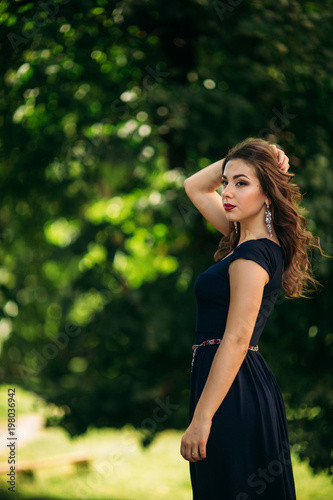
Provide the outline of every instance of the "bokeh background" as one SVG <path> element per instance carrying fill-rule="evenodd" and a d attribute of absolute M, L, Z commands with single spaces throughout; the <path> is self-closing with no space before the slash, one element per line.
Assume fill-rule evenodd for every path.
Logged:
<path fill-rule="evenodd" d="M 317 235 L 326 254 L 333 255 L 333 146 L 333 1 L 277 0 L 168 0 L 130 0 L 115 2 L 103 0 L 49 0 L 34 2 L 15 0 L 0 2 L 1 66 L 0 342 L 1 348 L 0 385 L 0 481 L 1 495 L 6 498 L 8 388 L 16 388 L 17 457 L 26 465 L 16 478 L 16 498 L 68 498 L 126 500 L 191 499 L 187 464 L 179 456 L 180 435 L 187 425 L 190 367 L 195 325 L 194 279 L 211 264 L 221 235 L 203 219 L 184 193 L 184 178 L 224 156 L 230 148 L 247 137 L 262 137 L 280 145 L 290 158 L 291 170 L 304 195 L 303 204 L 310 230 Z M 312 253 L 312 266 L 323 287 L 309 299 L 286 300 L 281 293 L 261 340 L 261 350 L 280 384 L 286 405 L 299 500 L 332 499 L 332 430 L 333 402 L 332 377 L 333 326 L 332 317 L 333 283 L 332 259 Z M 82 460 L 72 453 L 83 453 Z"/>

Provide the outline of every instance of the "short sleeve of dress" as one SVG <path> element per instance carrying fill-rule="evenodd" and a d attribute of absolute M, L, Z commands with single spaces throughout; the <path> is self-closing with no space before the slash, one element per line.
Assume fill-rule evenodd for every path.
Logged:
<path fill-rule="evenodd" d="M 270 279 L 271 279 L 275 272 L 277 267 L 277 263 L 274 254 L 269 246 L 269 244 L 262 240 L 250 240 L 243 243 L 236 247 L 230 257 L 230 263 L 237 259 L 245 259 L 254 261 L 266 270 L 268 274 Z"/>

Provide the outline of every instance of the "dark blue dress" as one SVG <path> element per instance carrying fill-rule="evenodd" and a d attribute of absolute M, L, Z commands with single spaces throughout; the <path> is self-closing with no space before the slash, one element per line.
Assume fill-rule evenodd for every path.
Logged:
<path fill-rule="evenodd" d="M 229 391 L 213 418 L 211 430 L 207 445 L 207 456 L 205 460 L 190 464 L 191 479 L 194 500 L 295 500 L 295 489 L 289 447 L 287 424 L 283 399 L 280 389 L 269 367 L 259 351 L 249 350 Z M 265 287 L 261 306 L 250 343 L 254 346 L 258 344 L 261 333 L 279 295 L 281 285 L 283 261 L 283 253 L 281 247 L 267 238 L 242 242 L 238 245 L 230 255 L 215 263 L 197 277 L 194 289 L 197 302 L 197 317 L 195 345 L 214 338 L 222 338 L 226 325 L 230 296 L 228 267 L 232 261 L 239 258 L 254 260 L 268 272 L 270 280 Z M 194 410 L 204 386 L 215 354 L 220 345 L 210 345 L 198 348 L 195 355 L 191 380 L 190 418 L 192 418 Z"/>

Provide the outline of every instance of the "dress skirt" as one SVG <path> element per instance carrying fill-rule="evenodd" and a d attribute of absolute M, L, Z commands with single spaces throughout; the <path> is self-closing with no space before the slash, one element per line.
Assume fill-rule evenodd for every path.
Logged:
<path fill-rule="evenodd" d="M 284 403 L 280 389 L 274 376 L 260 352 L 249 350 L 235 379 L 225 398 L 213 418 L 211 430 L 207 445 L 207 458 L 195 463 L 190 462 L 190 470 L 193 493 L 193 500 L 292 500 L 296 499 L 289 445 L 287 423 Z M 195 356 L 191 379 L 190 420 L 207 379 L 218 345 L 199 347 Z"/>

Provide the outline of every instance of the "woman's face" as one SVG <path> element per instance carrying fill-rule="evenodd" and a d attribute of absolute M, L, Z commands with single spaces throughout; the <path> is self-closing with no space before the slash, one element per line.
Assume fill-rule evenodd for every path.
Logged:
<path fill-rule="evenodd" d="M 223 206 L 228 220 L 232 222 L 236 221 L 243 222 L 253 219 L 266 210 L 265 202 L 268 201 L 267 196 L 262 191 L 259 180 L 256 176 L 254 167 L 250 166 L 240 159 L 235 159 L 227 161 L 222 177 L 222 182 L 223 188 L 221 193 Z"/>

